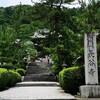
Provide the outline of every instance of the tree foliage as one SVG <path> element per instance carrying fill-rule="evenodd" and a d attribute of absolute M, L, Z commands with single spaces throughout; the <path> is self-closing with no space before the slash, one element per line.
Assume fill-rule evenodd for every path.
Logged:
<path fill-rule="evenodd" d="M 58 64 L 58 62 L 61 66 L 64 60 L 66 62 L 68 66 L 72 66 L 77 58 L 80 56 L 83 56 L 83 33 L 88 32 L 99 32 L 100 30 L 100 11 L 99 6 L 100 8 L 100 2 L 93 2 L 87 5 L 83 2 L 80 1 L 82 7 L 78 8 L 73 8 L 71 9 L 64 6 L 66 4 L 72 4 L 70 3 L 74 1 L 72 0 L 41 0 L 41 2 L 40 3 L 36 3 L 35 2 L 33 6 L 27 5 L 23 5 L 21 4 L 16 6 L 12 6 L 4 8 L 1 7 L 0 10 L 0 47 L 1 45 L 0 52 L 0 57 L 6 57 L 6 59 L 9 55 L 9 59 L 17 59 L 22 60 L 26 53 L 26 50 L 32 54 L 36 55 L 37 51 L 35 49 L 35 45 L 33 44 L 37 43 L 37 39 L 30 47 L 30 44 L 26 45 L 30 39 L 29 37 L 35 35 L 33 34 L 41 29 L 40 34 L 45 35 L 47 39 L 42 39 L 38 41 L 38 46 L 42 47 L 42 51 L 38 51 L 40 52 L 38 53 L 51 55 L 53 61 Z M 98 35 L 98 51 L 100 47 L 99 45 L 100 43 L 99 39 L 100 35 Z M 17 44 L 14 42 L 19 39 L 21 41 Z M 44 31 L 46 28 L 47 32 Z"/>

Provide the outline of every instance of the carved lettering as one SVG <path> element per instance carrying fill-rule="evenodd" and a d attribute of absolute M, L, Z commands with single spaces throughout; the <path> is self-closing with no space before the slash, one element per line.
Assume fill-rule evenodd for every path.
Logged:
<path fill-rule="evenodd" d="M 87 41 L 88 55 L 88 62 L 89 74 L 93 76 L 94 76 L 96 66 L 95 61 L 95 56 L 94 49 L 94 45 L 93 38 L 94 34 L 88 33 L 87 36 Z"/>

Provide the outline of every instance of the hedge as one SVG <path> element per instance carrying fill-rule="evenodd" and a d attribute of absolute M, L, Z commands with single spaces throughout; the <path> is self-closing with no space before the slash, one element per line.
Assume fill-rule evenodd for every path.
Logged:
<path fill-rule="evenodd" d="M 61 72 L 61 67 L 60 67 L 56 64 L 51 67 L 52 73 L 56 75 L 59 74 L 60 70 Z"/>
<path fill-rule="evenodd" d="M 16 68 L 16 72 L 17 72 L 22 76 L 24 76 L 26 72 L 27 71 L 22 68 L 18 68 L 17 70 Z"/>
<path fill-rule="evenodd" d="M 79 86 L 85 84 L 84 71 L 84 67 L 79 67 L 73 66 L 75 67 L 66 68 L 62 70 L 59 74 L 59 81 L 60 85 L 64 90 L 73 94 L 76 94 L 79 90 Z"/>
<path fill-rule="evenodd" d="M 0 68 L 0 90 L 4 89 L 6 87 L 9 80 L 9 74 L 7 70 L 8 69 Z"/>
<path fill-rule="evenodd" d="M 9 78 L 8 86 L 14 86 L 17 82 L 21 82 L 21 75 L 18 73 L 12 70 L 9 70 L 9 74 L 10 80 Z"/>
<path fill-rule="evenodd" d="M 6 68 L 7 70 L 14 69 L 14 68 L 13 64 L 9 63 L 8 64 L 0 65 L 1 68 Z"/>

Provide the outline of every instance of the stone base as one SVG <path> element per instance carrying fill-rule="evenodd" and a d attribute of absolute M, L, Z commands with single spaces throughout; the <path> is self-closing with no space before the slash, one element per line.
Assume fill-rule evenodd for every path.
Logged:
<path fill-rule="evenodd" d="M 80 93 L 82 98 L 100 98 L 100 85 L 82 85 L 84 86 L 80 86 Z"/>

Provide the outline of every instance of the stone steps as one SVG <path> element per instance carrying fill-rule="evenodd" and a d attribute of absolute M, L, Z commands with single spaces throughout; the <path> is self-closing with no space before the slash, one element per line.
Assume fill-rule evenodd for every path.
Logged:
<path fill-rule="evenodd" d="M 28 74 L 24 77 L 24 81 L 56 81 L 55 77 L 53 75 L 47 74 Z"/>
<path fill-rule="evenodd" d="M 38 82 L 34 82 L 31 81 L 27 82 L 21 82 L 16 84 L 17 87 L 30 86 L 59 86 L 59 83 L 55 82 L 44 82 L 46 81 Z"/>
<path fill-rule="evenodd" d="M 23 81 L 56 81 L 56 79 L 54 75 L 52 74 L 51 73 L 51 65 L 45 62 L 37 62 L 32 64 L 31 62 L 28 66 L 27 71 L 25 76 L 24 77 Z"/>
<path fill-rule="evenodd" d="M 27 71 L 26 75 L 27 74 L 35 74 L 46 73 L 51 72 L 50 69 L 51 69 L 50 66 L 51 68 L 50 64 L 48 64 L 44 62 L 39 62 L 35 63 L 31 64 L 33 63 L 29 63 Z"/>

